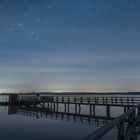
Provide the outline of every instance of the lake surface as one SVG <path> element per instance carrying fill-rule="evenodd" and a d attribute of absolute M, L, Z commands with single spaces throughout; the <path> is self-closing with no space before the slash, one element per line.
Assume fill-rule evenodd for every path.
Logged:
<path fill-rule="evenodd" d="M 56 140 L 81 140 L 85 138 L 85 137 L 99 128 L 105 124 L 101 122 L 99 122 L 92 123 L 82 124 L 81 122 L 77 122 L 72 119 L 72 120 L 65 117 L 63 119 L 58 117 L 49 115 L 47 116 L 44 115 L 39 112 L 34 112 L 34 114 L 22 113 L 18 110 L 12 112 L 14 113 L 9 113 L 9 110 L 12 110 L 11 107 L 0 106 L 0 139 L 5 140 Z M 123 112 L 123 108 L 119 107 L 111 107 L 111 115 L 112 117 L 116 117 L 122 114 Z M 113 129 L 112 131 L 108 133 L 105 137 L 102 138 L 102 140 L 106 140 L 110 139 L 112 140 L 117 138 L 117 129 Z M 103 107 L 98 107 L 100 106 L 96 107 L 96 114 L 100 116 L 104 116 L 106 113 L 106 109 Z M 0 101 L 4 101 L 8 99 L 6 96 L 0 96 Z M 82 113 L 86 113 L 89 109 L 85 106 L 82 110 Z M 63 110 L 63 106 L 59 106 L 60 110 Z M 70 108 L 72 112 L 73 106 L 70 107 Z M 96 119 L 95 117 L 94 120 Z"/>

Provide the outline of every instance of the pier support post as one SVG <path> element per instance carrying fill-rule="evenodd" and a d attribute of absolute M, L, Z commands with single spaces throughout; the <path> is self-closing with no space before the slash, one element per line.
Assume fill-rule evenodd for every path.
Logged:
<path fill-rule="evenodd" d="M 55 103 L 53 103 L 53 109 L 55 112 Z"/>
<path fill-rule="evenodd" d="M 106 107 L 107 118 L 110 118 L 110 106 L 108 104 Z"/>
<path fill-rule="evenodd" d="M 92 115 L 92 105 L 89 105 L 90 111 L 90 115 Z"/>
<path fill-rule="evenodd" d="M 69 112 L 69 102 L 68 104 L 68 114 Z"/>
<path fill-rule="evenodd" d="M 75 104 L 75 114 L 77 114 L 77 104 Z"/>
<path fill-rule="evenodd" d="M 79 114 L 81 114 L 81 105 L 79 103 Z"/>
<path fill-rule="evenodd" d="M 52 108 L 52 101 L 51 103 L 51 110 Z"/>
<path fill-rule="evenodd" d="M 93 105 L 93 116 L 95 116 L 95 105 Z"/>
<path fill-rule="evenodd" d="M 57 109 L 56 109 L 58 113 L 59 104 L 57 102 Z"/>
<path fill-rule="evenodd" d="M 66 103 L 64 103 L 64 111 L 66 114 Z"/>

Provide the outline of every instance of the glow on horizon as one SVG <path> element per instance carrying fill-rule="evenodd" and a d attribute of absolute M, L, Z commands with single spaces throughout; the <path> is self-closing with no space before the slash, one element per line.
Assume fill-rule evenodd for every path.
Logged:
<path fill-rule="evenodd" d="M 78 93 L 79 92 L 83 92 L 87 93 L 85 92 L 94 93 L 109 93 L 113 92 L 111 93 L 115 92 L 113 93 L 118 92 L 126 93 L 129 92 L 140 92 L 140 88 L 139 87 L 135 87 L 131 88 L 132 87 L 125 89 L 126 88 L 119 89 L 121 88 L 116 89 L 106 88 L 102 89 L 104 88 L 100 89 L 96 88 L 86 88 L 68 89 L 64 88 L 54 89 L 28 89 L 16 90 L 8 89 L 10 90 L 6 89 L 2 89 L 2 91 L 0 88 L 0 93 L 33 93 L 42 92 L 46 92 L 61 93 L 74 92 Z M 130 89 L 135 89 L 135 91 L 133 90 Z"/>

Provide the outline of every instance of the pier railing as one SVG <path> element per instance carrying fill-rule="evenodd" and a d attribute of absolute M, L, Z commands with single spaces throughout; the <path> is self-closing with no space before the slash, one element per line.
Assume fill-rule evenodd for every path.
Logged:
<path fill-rule="evenodd" d="M 18 96 L 18 101 L 33 101 L 31 102 L 36 101 L 44 102 L 61 103 L 78 104 L 92 104 L 105 105 L 109 104 L 107 105 L 120 106 L 124 105 L 133 106 L 138 105 L 140 102 L 140 97 L 70 97 L 60 96 L 62 97 L 54 96 L 38 96 L 40 97 L 32 96 Z"/>
<path fill-rule="evenodd" d="M 137 135 L 140 134 L 140 111 L 140 105 L 137 106 L 132 108 L 117 118 L 115 119 L 111 122 L 105 125 L 92 133 L 83 139 L 86 140 L 99 140 L 101 138 L 111 130 L 112 128 L 117 127 L 118 129 L 118 138 L 116 139 L 121 140 L 135 140 L 137 139 Z M 128 129 L 124 129 L 124 122 L 127 120 L 128 123 L 127 128 Z M 137 128 L 138 126 L 138 129 L 135 129 Z M 137 130 L 138 130 L 139 130 L 138 132 Z"/>

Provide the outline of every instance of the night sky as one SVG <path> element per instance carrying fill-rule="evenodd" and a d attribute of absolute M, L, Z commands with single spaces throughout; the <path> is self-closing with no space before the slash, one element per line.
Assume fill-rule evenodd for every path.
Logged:
<path fill-rule="evenodd" d="M 47 91 L 91 91 L 95 92 L 128 91 L 140 91 L 140 0 L 0 0 L 0 92 L 28 92 Z"/>

